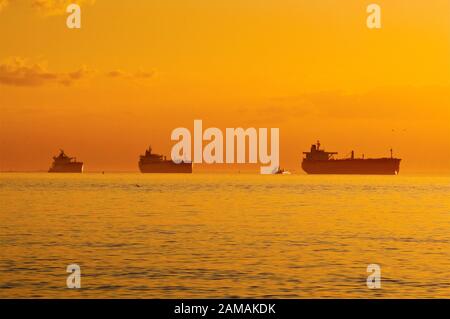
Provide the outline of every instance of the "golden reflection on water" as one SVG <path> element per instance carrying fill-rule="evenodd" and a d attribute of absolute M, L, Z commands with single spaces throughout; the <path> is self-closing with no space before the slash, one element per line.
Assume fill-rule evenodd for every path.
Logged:
<path fill-rule="evenodd" d="M 3 173 L 0 178 L 0 297 L 52 297 L 61 298 L 84 297 L 184 298 L 259 297 L 291 298 L 326 297 L 450 297 L 450 178 L 433 176 L 311 176 L 301 175 L 279 176 L 208 174 L 179 175 L 99 174 L 66 175 Z M 373 263 L 381 265 L 382 288 L 371 290 L 366 287 L 366 266 Z M 66 266 L 73 263 L 81 265 L 81 290 L 66 289 Z"/>

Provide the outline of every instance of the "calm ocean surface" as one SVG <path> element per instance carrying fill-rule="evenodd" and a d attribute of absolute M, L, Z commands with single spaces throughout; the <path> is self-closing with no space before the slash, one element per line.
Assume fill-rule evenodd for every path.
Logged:
<path fill-rule="evenodd" d="M 87 297 L 164 298 L 281 297 L 286 298 L 331 297 L 450 297 L 450 177 L 422 176 L 322 176 L 290 175 L 278 176 L 210 174 L 177 175 L 97 174 L 68 175 L 4 173 L 0 175 L 0 297 Z M 81 290 L 66 289 L 66 266 L 74 263 L 81 265 Z M 374 263 L 381 266 L 382 288 L 373 290 L 366 287 L 367 266 Z"/>

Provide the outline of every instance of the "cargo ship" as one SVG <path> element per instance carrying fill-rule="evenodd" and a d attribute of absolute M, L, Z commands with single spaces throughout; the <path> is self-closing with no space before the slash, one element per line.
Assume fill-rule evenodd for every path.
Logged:
<path fill-rule="evenodd" d="M 351 152 L 351 158 L 335 159 L 334 157 L 338 152 L 327 152 L 324 150 L 320 149 L 320 142 L 311 146 L 310 152 L 303 152 L 304 156 L 301 166 L 303 170 L 308 174 L 351 174 L 396 175 L 399 173 L 400 163 L 401 159 L 393 157 L 392 149 L 390 150 L 391 154 L 390 157 L 382 158 L 358 158 L 354 158 L 354 151 Z"/>
<path fill-rule="evenodd" d="M 60 154 L 57 156 L 53 157 L 53 162 L 51 167 L 50 167 L 48 172 L 53 173 L 82 173 L 83 171 L 83 162 L 78 162 L 77 163 L 76 158 L 70 157 L 65 154 L 63 150 L 60 150 Z"/>
<path fill-rule="evenodd" d="M 171 160 L 167 160 L 165 156 L 158 154 L 153 154 L 151 146 L 146 150 L 145 154 L 140 156 L 139 164 L 139 168 L 142 173 L 192 173 L 192 162 L 184 161 L 180 163 L 176 163 Z"/>

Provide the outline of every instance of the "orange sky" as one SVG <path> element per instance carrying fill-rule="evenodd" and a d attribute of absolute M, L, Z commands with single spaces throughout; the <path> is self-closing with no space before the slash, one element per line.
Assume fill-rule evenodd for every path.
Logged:
<path fill-rule="evenodd" d="M 281 166 L 300 172 L 301 153 L 319 138 L 326 149 L 345 155 L 352 150 L 367 157 L 388 156 L 390 147 L 403 159 L 401 172 L 450 172 L 450 0 L 417 1 L 305 0 L 140 0 L 126 1 L 110 0 L 82 1 L 82 30 L 69 30 L 65 24 L 64 0 L 0 0 L 0 170 L 46 170 L 59 147 L 84 162 L 86 171 L 136 171 L 138 156 L 151 143 L 155 151 L 170 155 L 170 132 L 177 127 L 184 126 L 192 129 L 193 119 L 202 119 L 205 127 L 280 127 Z M 366 26 L 366 6 L 373 2 L 380 4 L 382 11 L 382 30 L 369 30 Z"/>

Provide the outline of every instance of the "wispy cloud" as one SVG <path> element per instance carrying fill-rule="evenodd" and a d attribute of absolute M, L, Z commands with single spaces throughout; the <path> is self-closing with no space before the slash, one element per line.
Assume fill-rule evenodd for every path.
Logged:
<path fill-rule="evenodd" d="M 106 73 L 106 76 L 110 78 L 118 78 L 139 79 L 148 79 L 153 77 L 155 72 L 153 71 L 141 71 L 143 70 L 133 73 L 128 72 L 118 69 L 116 70 L 110 71 Z"/>
<path fill-rule="evenodd" d="M 307 93 L 295 96 L 274 98 L 270 99 L 268 105 L 264 110 L 268 114 L 273 117 L 302 118 L 310 116 L 317 117 L 340 118 L 391 118 L 406 117 L 419 114 L 424 118 L 431 117 L 437 117 L 447 112 L 450 101 L 450 92 L 448 87 L 385 87 L 358 94 L 347 94 L 337 91 L 327 91 L 312 93 Z"/>
<path fill-rule="evenodd" d="M 155 71 L 145 71 L 131 72 L 120 70 L 116 70 L 105 72 L 98 72 L 86 66 L 82 66 L 74 71 L 60 72 L 50 71 L 45 62 L 33 62 L 29 59 L 18 57 L 11 57 L 0 63 L 0 85 L 28 87 L 36 87 L 51 84 L 56 84 L 68 86 L 85 79 L 103 77 L 111 79 L 120 79 L 133 82 L 138 81 L 144 81 L 153 78 Z"/>
<path fill-rule="evenodd" d="M 47 15 L 60 15 L 66 13 L 66 9 L 68 5 L 73 3 L 78 4 L 81 6 L 88 5 L 93 5 L 95 2 L 95 0 L 27 0 L 31 6 L 42 14 Z M 0 0 L 0 11 L 10 4 L 18 0 Z"/>
<path fill-rule="evenodd" d="M 7 0 L 0 0 L 0 11 L 5 7 L 8 5 L 9 1 Z"/>
<path fill-rule="evenodd" d="M 33 8 L 35 8 L 44 14 L 49 15 L 57 15 L 66 13 L 66 9 L 68 5 L 73 3 L 78 4 L 81 6 L 86 5 L 91 5 L 95 3 L 95 0 L 32 0 L 31 3 Z"/>
<path fill-rule="evenodd" d="M 14 57 L 6 60 L 0 64 L 0 84 L 3 85 L 30 87 L 35 87 L 53 83 L 54 84 L 70 85 L 74 82 L 83 79 L 93 72 L 84 66 L 77 70 L 65 73 L 61 73 L 49 71 L 45 63 L 33 63 L 26 59 L 18 57 Z"/>

